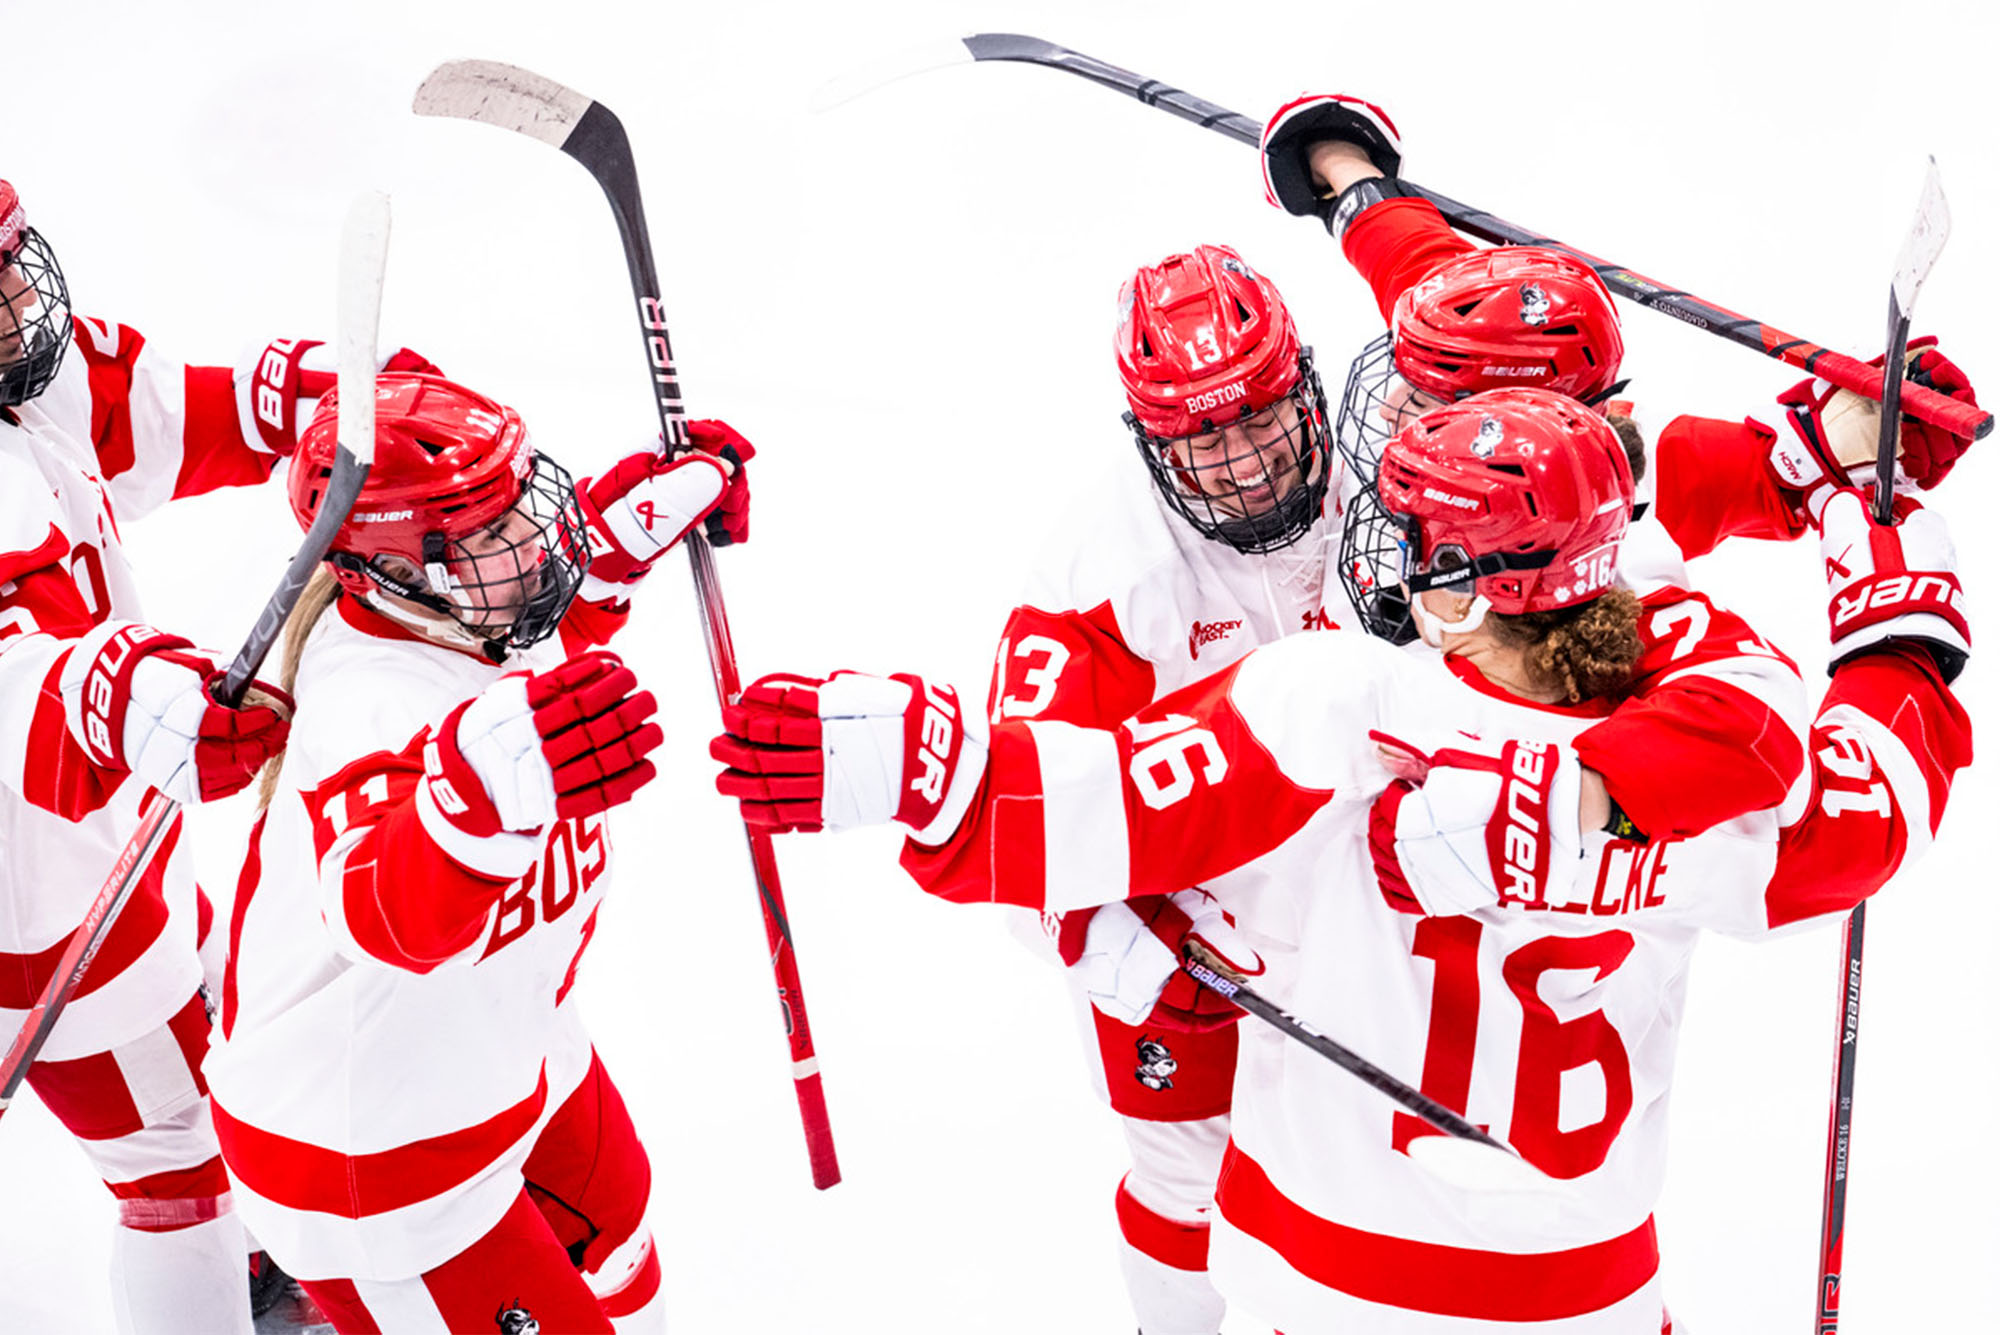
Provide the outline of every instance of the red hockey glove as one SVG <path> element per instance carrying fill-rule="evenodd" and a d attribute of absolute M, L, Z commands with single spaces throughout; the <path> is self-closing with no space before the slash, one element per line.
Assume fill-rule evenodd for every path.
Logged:
<path fill-rule="evenodd" d="M 1781 486 L 1809 493 L 1827 481 L 1837 486 L 1869 487 L 1874 476 L 1879 439 L 1880 405 L 1873 400 L 1810 378 L 1779 395 L 1792 434 L 1779 436 L 1771 449 L 1770 468 Z M 1898 452 L 1897 484 L 1927 490 L 1939 484 L 1971 444 L 1948 431 L 1904 415 Z M 1978 401 L 1963 371 L 1937 351 L 1934 336 L 1911 341 L 1907 379 L 1970 404 Z M 1884 359 L 1879 355 L 1869 363 L 1880 368 Z"/>
<path fill-rule="evenodd" d="M 720 500 L 705 518 L 705 534 L 711 545 L 720 547 L 748 541 L 750 494 L 746 463 L 756 455 L 756 448 L 735 429 L 720 420 L 697 420 L 690 423 L 691 438 L 698 449 L 726 460 L 730 467 L 729 483 Z"/>
<path fill-rule="evenodd" d="M 1335 200 L 1324 195 L 1310 167 L 1309 149 L 1324 140 L 1357 144 L 1386 177 L 1395 178 L 1399 173 L 1401 158 L 1400 137 L 1393 122 L 1379 106 L 1345 94 L 1304 94 L 1280 107 L 1265 125 L 1260 142 L 1267 202 L 1294 215 L 1330 219 Z"/>
<path fill-rule="evenodd" d="M 663 741 L 652 694 L 638 690 L 635 676 L 613 653 L 593 650 L 542 674 L 509 673 L 451 712 L 424 749 L 426 780 L 419 788 L 418 815 L 438 845 L 464 866 L 491 876 L 518 876 L 540 851 L 542 840 L 511 837 L 538 833 L 557 820 L 596 814 L 627 801 L 657 773 L 647 755 Z"/>
<path fill-rule="evenodd" d="M 1266 967 L 1257 952 L 1235 928 L 1235 921 L 1208 892 L 1194 888 L 1168 896 L 1149 895 L 1063 915 L 1057 945 L 1065 964 L 1078 971 L 1090 1000 L 1099 1010 L 1127 1025 L 1154 1024 L 1183 1031 L 1202 1032 L 1232 1024 L 1244 1014 L 1237 1006 L 1195 982 L 1179 966 L 1187 941 L 1199 940 L 1245 976 L 1258 976 Z"/>
<path fill-rule="evenodd" d="M 212 658 L 183 639 L 139 623 L 114 621 L 97 626 L 70 651 L 58 680 L 69 731 L 93 762 L 113 772 L 129 772 L 185 806 L 226 797 L 249 785 L 267 760 L 284 750 L 294 703 L 287 694 L 260 681 L 254 682 L 243 709 L 233 710 L 216 703 L 210 692 L 222 676 Z"/>
<path fill-rule="evenodd" d="M 648 573 L 659 557 L 680 541 L 696 523 L 705 520 L 708 539 L 717 546 L 747 540 L 749 496 L 745 461 L 755 455 L 755 447 L 723 422 L 699 421 L 689 424 L 696 449 L 669 460 L 653 449 L 632 454 L 595 480 L 586 480 L 577 490 L 589 527 L 593 556 L 590 579 L 612 588 L 586 593 L 593 598 L 620 597 Z"/>
<path fill-rule="evenodd" d="M 1555 906 L 1571 901 L 1581 854 L 1580 814 L 1581 766 L 1569 748 L 1555 744 L 1514 740 L 1489 742 L 1459 734 L 1442 747 L 1430 749 L 1371 730 L 1383 763 L 1397 778 L 1375 801 L 1370 818 L 1370 845 L 1379 884 L 1391 901 L 1433 916 L 1453 916 L 1500 904 Z"/>
<path fill-rule="evenodd" d="M 333 348 L 319 340 L 279 339 L 267 345 L 248 372 L 237 371 L 239 399 L 268 451 L 285 458 L 292 454 L 300 431 L 311 421 L 319 401 L 338 382 Z M 380 371 L 441 374 L 441 370 L 420 354 L 401 347 L 382 360 Z"/>
<path fill-rule="evenodd" d="M 739 800 L 746 822 L 778 830 L 836 830 L 896 821 L 921 843 L 941 844 L 954 832 L 982 781 L 986 751 L 983 721 L 962 711 L 956 691 L 904 674 L 886 678 L 842 671 L 827 679 L 773 674 L 752 683 L 724 713 L 724 733 L 711 743 L 711 756 L 729 766 L 716 780 L 719 792 Z"/>
<path fill-rule="evenodd" d="M 1941 518 L 1909 497 L 1896 498 L 1893 525 L 1874 523 L 1870 494 L 1852 488 L 1833 492 L 1820 511 L 1821 549 L 1830 592 L 1831 664 L 1837 664 L 1874 645 L 1892 641 L 1918 643 L 1933 655 L 1947 684 L 1960 673 L 1970 652 L 1970 636 L 1953 544 Z"/>

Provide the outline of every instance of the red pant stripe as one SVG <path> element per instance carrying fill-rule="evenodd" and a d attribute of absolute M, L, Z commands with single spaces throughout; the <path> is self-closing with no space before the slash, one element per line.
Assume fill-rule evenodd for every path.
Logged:
<path fill-rule="evenodd" d="M 1138 1251 L 1164 1264 L 1180 1270 L 1198 1272 L 1207 1270 L 1210 1232 L 1208 1224 L 1192 1224 L 1168 1219 L 1151 1210 L 1131 1195 L 1125 1182 L 1121 1179 L 1116 1198 L 1117 1217 L 1123 1237 Z"/>
<path fill-rule="evenodd" d="M 1556 1252 L 1508 1253 L 1420 1242 L 1361 1230 L 1314 1215 L 1282 1193 L 1258 1164 L 1231 1142 L 1218 1183 L 1217 1206 L 1229 1223 L 1276 1250 L 1292 1267 L 1315 1282 L 1369 1302 L 1446 1316 L 1517 1322 L 1559 1320 L 1596 1312 L 1633 1294 L 1654 1276 L 1659 1263 L 1653 1219 L 1614 1239 Z"/>

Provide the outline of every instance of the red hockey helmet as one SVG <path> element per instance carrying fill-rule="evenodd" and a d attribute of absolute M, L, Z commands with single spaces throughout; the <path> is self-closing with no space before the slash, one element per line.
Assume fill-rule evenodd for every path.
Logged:
<path fill-rule="evenodd" d="M 22 404 L 38 396 L 56 376 L 73 334 L 68 295 L 61 269 L 47 242 L 29 223 L 13 185 L 0 179 L 0 407 Z"/>
<path fill-rule="evenodd" d="M 376 380 L 376 455 L 364 488 L 333 543 L 327 563 L 345 590 L 358 597 L 378 588 L 452 618 L 495 651 L 533 644 L 553 633 L 578 589 L 589 560 L 585 525 L 568 473 L 534 449 L 516 411 L 436 375 L 388 372 Z M 289 484 L 291 505 L 301 528 L 309 528 L 331 476 L 338 434 L 338 390 L 324 395 L 293 456 Z"/>
<path fill-rule="evenodd" d="M 1548 389 L 1589 403 L 1607 391 L 1615 381 L 1624 352 L 1619 319 L 1608 289 L 1589 265 L 1565 253 L 1542 247 L 1506 247 L 1472 252 L 1444 264 L 1402 294 L 1392 315 L 1396 369 L 1410 385 L 1446 402 L 1489 389 L 1519 387 Z"/>
<path fill-rule="evenodd" d="M 1273 550 L 1298 539 L 1320 515 L 1329 476 L 1327 417 L 1324 396 L 1308 349 L 1303 347 L 1278 289 L 1227 246 L 1204 246 L 1140 269 L 1121 291 L 1115 352 L 1130 411 L 1125 416 L 1156 483 L 1169 503 L 1203 535 L 1252 553 Z"/>
<path fill-rule="evenodd" d="M 1410 637 L 1408 599 L 1429 588 L 1465 586 L 1501 614 L 1554 610 L 1590 601 L 1610 586 L 1633 502 L 1633 482 L 1625 450 L 1605 418 L 1571 398 L 1541 390 L 1513 389 L 1486 392 L 1432 411 L 1386 445 L 1374 484 L 1352 505 L 1343 534 L 1342 576 L 1370 631 L 1399 641 Z"/>

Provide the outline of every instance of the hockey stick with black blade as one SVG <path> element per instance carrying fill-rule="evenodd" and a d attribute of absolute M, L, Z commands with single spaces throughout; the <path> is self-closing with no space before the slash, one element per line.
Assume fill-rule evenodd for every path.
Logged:
<path fill-rule="evenodd" d="M 368 191 L 354 200 L 343 228 L 338 283 L 338 377 L 339 447 L 321 510 L 215 691 L 219 704 L 238 706 L 361 491 L 373 461 L 377 333 L 390 227 L 388 196 Z M 110 930 L 181 812 L 179 802 L 155 792 L 81 924 L 73 933 L 50 978 L 0 1064 L 0 1114 L 5 1111 Z"/>
<path fill-rule="evenodd" d="M 1334 1063 L 1451 1139 L 1453 1144 L 1440 1144 L 1438 1137 L 1418 1136 L 1406 1148 L 1411 1158 L 1430 1170 L 1465 1187 L 1547 1189 L 1551 1181 L 1510 1146 L 1451 1109 L 1371 1063 L 1347 1047 L 1326 1036 L 1250 987 L 1247 978 L 1198 940 L 1186 941 L 1180 968 L 1196 982 Z"/>
<path fill-rule="evenodd" d="M 1873 399 L 1883 391 L 1880 374 L 1866 363 L 1744 316 L 1404 179 L 1400 184 L 1432 202 L 1456 229 L 1493 244 L 1534 245 L 1562 250 L 1590 264 L 1614 293 L 1690 325 L 1799 368 L 1840 387 Z M 822 86 L 812 100 L 816 108 L 835 105 L 899 77 L 946 65 L 1003 61 L 1038 65 L 1076 75 L 1256 149 L 1263 129 L 1258 122 L 1182 90 L 1043 39 L 1021 34 L 981 33 L 927 47 Z M 1982 409 L 1920 386 L 1911 386 L 1902 410 L 1967 439 L 1981 439 L 1992 430 L 1993 417 Z"/>
<path fill-rule="evenodd" d="M 1842 961 L 1836 1034 L 1836 1058 L 1831 1093 L 1824 1184 L 1819 1277 L 1814 1328 L 1818 1335 L 1835 1335 L 1838 1329 L 1847 1182 L 1849 1169 L 1861 991 L 1866 900 L 1853 908 L 1842 934 Z M 1918 293 L 1948 239 L 1951 220 L 1934 159 L 1930 161 L 1913 224 L 1899 252 L 1889 299 L 1887 341 L 1882 375 L 1874 517 L 1877 523 L 1892 523 L 1895 464 L 1901 433 L 1900 407 L 1911 313 Z"/>
<path fill-rule="evenodd" d="M 602 187 L 616 218 L 651 371 L 664 446 L 670 456 L 690 446 L 687 418 L 674 361 L 630 144 L 622 123 L 605 105 L 541 75 L 497 62 L 470 60 L 440 64 L 419 86 L 412 106 L 416 114 L 480 122 L 542 141 L 580 163 Z M 792 1070 L 815 1186 L 824 1190 L 841 1180 L 771 836 L 744 826 L 792 1060 Z M 685 538 L 718 700 L 724 707 L 735 699 L 742 686 L 712 551 L 698 529 Z"/>

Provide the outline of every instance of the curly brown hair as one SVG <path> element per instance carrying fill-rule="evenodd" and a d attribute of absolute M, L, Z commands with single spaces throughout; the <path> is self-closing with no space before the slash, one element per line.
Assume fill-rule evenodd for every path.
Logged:
<path fill-rule="evenodd" d="M 1503 644 L 1525 650 L 1525 663 L 1534 686 L 1560 693 L 1565 703 L 1600 697 L 1628 682 L 1642 652 L 1639 632 L 1640 600 L 1628 590 L 1614 589 L 1586 603 L 1554 611 L 1489 615 L 1486 623 Z"/>
<path fill-rule="evenodd" d="M 1635 485 L 1646 473 L 1647 463 L 1644 439 L 1634 419 L 1621 413 L 1612 412 L 1607 415 L 1608 424 L 1613 428 L 1624 448 Z"/>

